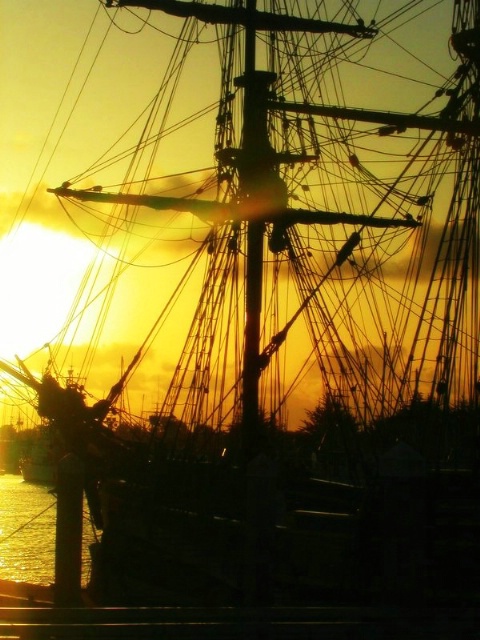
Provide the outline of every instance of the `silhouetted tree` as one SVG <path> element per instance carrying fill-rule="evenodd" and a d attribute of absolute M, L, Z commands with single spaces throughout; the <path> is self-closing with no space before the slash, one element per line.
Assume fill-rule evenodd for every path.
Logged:
<path fill-rule="evenodd" d="M 298 430 L 311 447 L 318 449 L 325 449 L 329 450 L 343 448 L 345 444 L 345 438 L 351 439 L 357 434 L 357 428 L 355 418 L 344 406 L 339 400 L 326 395 L 317 405 L 313 410 L 306 410 L 308 420 L 303 421 L 303 426 Z"/>
<path fill-rule="evenodd" d="M 311 464 L 314 469 L 318 466 L 319 470 L 333 479 L 333 476 L 343 476 L 336 478 L 344 480 L 357 480 L 360 455 L 358 445 L 358 433 L 356 421 L 351 412 L 337 399 L 327 395 L 317 405 L 315 409 L 306 411 L 308 418 L 299 429 L 299 441 L 305 457 L 310 456 Z"/>
<path fill-rule="evenodd" d="M 264 412 L 260 412 L 255 437 L 255 442 L 251 452 L 252 456 L 262 452 L 273 458 L 278 458 L 281 454 L 283 437 L 285 433 L 285 429 L 284 425 L 279 425 L 275 416 L 271 415 L 267 416 Z M 237 421 L 231 425 L 224 439 L 225 446 L 228 459 L 237 462 L 247 462 L 250 460 L 243 460 L 245 451 L 244 446 L 244 435 L 241 421 Z"/>

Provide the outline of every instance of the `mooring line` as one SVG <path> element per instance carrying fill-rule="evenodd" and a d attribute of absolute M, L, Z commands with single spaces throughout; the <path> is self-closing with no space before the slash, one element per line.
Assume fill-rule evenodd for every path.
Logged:
<path fill-rule="evenodd" d="M 27 522 L 23 524 L 14 531 L 7 536 L 1 539 L 0 540 L 0 544 L 1 544 L 15 535 L 20 531 L 28 526 L 34 521 L 54 506 L 56 505 L 56 502 L 53 502 L 53 503 L 44 509 L 39 513 L 33 517 Z"/>

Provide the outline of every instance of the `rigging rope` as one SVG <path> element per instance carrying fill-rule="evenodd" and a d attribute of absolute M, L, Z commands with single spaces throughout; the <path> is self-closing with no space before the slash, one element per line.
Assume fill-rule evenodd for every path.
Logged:
<path fill-rule="evenodd" d="M 434 172 L 445 170 L 445 158 L 440 158 L 436 167 L 418 165 L 422 150 L 434 140 L 433 136 L 411 150 L 412 157 L 399 177 L 388 185 L 367 168 L 373 160 L 368 158 L 364 163 L 358 160 L 365 138 L 371 131 L 361 131 L 352 123 L 329 122 L 323 131 L 307 118 L 286 119 L 275 121 L 273 117 L 269 125 L 278 143 L 275 148 L 292 152 L 313 150 L 319 159 L 308 166 L 302 177 L 300 167 L 286 167 L 284 172 L 292 195 L 312 209 L 318 208 L 317 202 L 322 198 L 328 209 L 342 210 L 346 203 L 374 214 L 385 204 L 405 217 L 415 203 L 409 191 L 423 183 L 435 184 Z M 276 353 L 283 337 L 303 311 L 309 312 L 309 305 L 315 307 L 316 316 L 312 315 L 311 322 L 323 322 L 322 336 L 332 340 L 331 362 L 325 364 L 325 377 L 329 366 L 334 371 L 333 355 L 339 360 L 344 372 L 348 366 L 349 354 L 339 330 L 350 333 L 353 346 L 360 353 L 365 335 L 366 317 L 374 318 L 371 326 L 380 334 L 384 323 L 395 328 L 394 312 L 386 300 L 391 291 L 380 271 L 387 260 L 398 254 L 407 242 L 406 238 L 395 239 L 386 232 L 381 236 L 367 234 L 363 225 L 342 247 L 318 283 L 312 276 L 314 266 L 306 265 L 303 274 L 309 286 L 303 286 L 303 301 L 280 332 L 277 293 L 273 291 L 265 307 L 277 314 L 268 330 L 277 342 L 266 347 L 268 357 Z M 268 67 L 278 72 L 277 90 L 287 95 L 291 92 L 308 101 L 322 97 L 340 103 L 345 103 L 339 65 L 356 53 L 355 65 L 361 66 L 368 51 L 364 43 L 344 42 L 336 36 L 311 37 L 300 33 L 294 43 L 288 45 L 279 34 L 274 39 L 269 34 L 261 37 L 269 46 Z M 126 190 L 139 183 L 138 172 L 143 161 L 149 174 L 147 181 L 154 181 L 154 160 L 160 140 L 183 123 L 167 128 L 166 118 L 172 103 L 163 97 L 163 91 L 177 88 L 178 76 L 194 43 L 199 41 L 196 22 L 180 32 L 184 45 L 176 50 L 160 91 L 152 102 L 141 140 L 136 147 L 115 156 L 114 161 L 128 159 L 133 151 L 134 156 L 121 184 Z M 217 40 L 222 57 L 222 101 L 218 107 L 217 134 L 218 148 L 235 147 L 235 138 L 240 136 L 233 123 L 241 107 L 232 106 L 236 89 L 232 89 L 241 46 L 233 43 L 240 30 L 236 27 L 216 27 Z M 144 225 L 137 218 L 137 210 L 129 210 L 127 214 L 113 209 L 110 218 L 97 217 L 104 227 L 97 245 L 104 254 L 113 257 L 118 263 L 112 278 L 111 297 L 117 279 L 132 262 L 124 245 L 115 257 L 110 242 L 115 232 L 122 230 L 131 235 L 139 236 L 137 225 Z M 338 246 L 338 238 L 324 230 L 315 233 L 309 229 L 301 251 L 310 251 L 309 242 L 318 242 L 326 255 Z M 369 309 L 360 309 L 362 317 L 357 321 L 348 312 L 352 304 L 359 306 L 362 282 L 366 279 L 369 285 L 377 287 L 377 294 L 371 301 Z M 395 8 L 389 16 L 379 21 L 378 26 L 385 32 L 380 35 L 396 44 L 389 24 L 408 25 L 400 9 Z M 225 168 L 225 180 L 218 188 L 219 198 L 235 199 L 236 167 Z M 389 352 L 389 358 L 401 357 L 399 346 L 407 328 L 407 320 L 402 318 L 402 325 L 391 339 L 397 343 Z M 361 250 L 364 264 L 360 267 L 351 259 L 351 252 L 360 241 L 359 231 L 363 236 Z M 355 271 L 352 284 L 338 267 L 347 260 Z M 79 180 L 109 166 L 103 156 Z M 326 311 L 327 304 L 339 305 L 341 293 L 351 297 L 342 310 Z M 424 9 L 425 3 L 411 2 L 404 8 L 418 16 Z M 339 292 L 319 292 L 327 278 L 333 281 Z M 357 15 L 355 2 L 347 2 L 343 8 L 346 16 Z M 318 15 L 323 3 L 307 4 L 308 15 Z M 311 333 L 318 353 L 326 347 L 318 342 L 319 328 Z M 216 250 L 218 239 L 213 231 L 208 241 L 212 250 Z M 92 285 L 85 308 L 98 297 Z M 310 188 L 300 192 L 300 186 L 308 172 Z M 271 267 L 277 287 L 281 276 L 273 263 Z M 139 359 L 140 349 L 129 366 L 127 378 Z M 141 348 L 158 333 L 155 324 Z M 358 162 L 345 166 L 345 149 L 349 158 L 357 158 Z M 374 193 L 377 203 L 376 207 L 369 206 L 369 193 Z M 92 337 L 92 348 L 98 342 L 102 325 L 98 323 L 96 343 Z M 214 392 L 223 397 L 226 393 L 219 383 Z M 269 392 L 273 395 L 281 392 L 272 382 Z M 214 324 L 214 311 L 209 311 L 208 323 Z M 324 172 L 315 184 L 314 171 Z M 166 116 L 160 122 L 160 107 L 164 107 Z M 208 114 L 216 105 L 211 106 L 197 114 Z M 301 78 L 294 82 L 287 81 L 287 75 Z M 408 299 L 406 287 L 401 295 L 404 301 Z M 386 151 L 377 148 L 377 158 Z M 381 240 L 383 245 L 379 251 L 375 244 Z M 330 85 L 324 80 L 327 73 L 331 79 Z M 321 50 L 324 45 L 330 50 L 327 54 Z M 434 191 L 429 189 L 426 193 L 433 198 Z M 106 300 L 104 308 L 105 314 L 110 303 Z M 292 262 L 300 256 L 291 254 Z M 152 152 L 147 159 L 140 156 Z M 185 124 L 194 120 L 191 115 Z M 202 187 L 210 187 L 207 180 Z M 153 130 L 158 124 L 160 132 Z M 83 209 L 93 215 L 93 210 Z"/>
<path fill-rule="evenodd" d="M 22 213 L 23 206 L 42 158 L 46 149 L 55 126 L 58 120 L 74 77 L 84 53 L 98 16 L 100 8 L 98 6 L 88 29 L 83 43 L 72 70 L 70 76 L 50 125 L 36 161 L 35 163 L 16 212 L 12 227 L 15 225 L 19 226 L 34 201 L 47 170 L 58 147 L 76 106 L 85 87 L 88 79 L 107 36 L 108 30 L 92 63 L 89 71 L 78 93 L 71 111 L 64 124 L 51 153 L 36 183 L 36 185 Z"/>
<path fill-rule="evenodd" d="M 56 501 L 55 501 L 30 519 L 26 522 L 21 525 L 16 529 L 8 535 L 0 539 L 0 544 L 2 544 L 10 539 L 24 529 L 32 524 L 36 520 L 49 510 L 56 505 Z"/>

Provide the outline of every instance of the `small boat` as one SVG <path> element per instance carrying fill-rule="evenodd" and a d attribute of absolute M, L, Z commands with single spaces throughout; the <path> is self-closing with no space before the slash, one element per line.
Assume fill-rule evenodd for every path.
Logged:
<path fill-rule="evenodd" d="M 32 458 L 28 457 L 20 459 L 20 469 L 24 481 L 28 482 L 53 485 L 55 483 L 56 469 L 55 465 L 50 460 L 43 458 Z"/>
<path fill-rule="evenodd" d="M 19 460 L 19 468 L 24 481 L 27 482 L 51 485 L 55 484 L 57 460 L 51 434 L 47 426 L 43 425 L 34 433 L 32 438 L 25 441 L 25 449 Z"/>

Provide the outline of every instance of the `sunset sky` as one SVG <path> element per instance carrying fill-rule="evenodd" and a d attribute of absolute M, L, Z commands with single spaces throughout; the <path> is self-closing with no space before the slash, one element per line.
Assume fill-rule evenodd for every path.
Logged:
<path fill-rule="evenodd" d="M 56 341 L 86 270 L 96 255 L 96 247 L 64 213 L 54 196 L 46 193 L 46 187 L 55 187 L 88 167 L 108 149 L 121 131 L 125 131 L 151 100 L 163 75 L 181 25 L 181 19 L 154 16 L 155 29 L 144 24 L 149 12 L 138 10 L 138 17 L 125 11 L 109 14 L 97 0 L 70 1 L 58 0 L 0 0 L 0 79 L 2 90 L 0 106 L 0 199 L 2 215 L 0 219 L 0 293 L 3 311 L 0 315 L 0 358 L 14 363 L 16 354 L 37 372 L 47 365 L 49 355 L 46 345 Z M 176 261 L 180 255 L 173 246 L 170 253 L 155 257 L 157 269 L 150 268 L 153 254 L 149 254 L 140 268 L 127 273 L 128 308 L 116 307 L 117 326 L 110 327 L 109 338 L 101 343 L 104 367 L 96 372 L 95 393 L 106 392 L 119 376 L 122 357 L 128 362 L 149 327 L 150 315 L 133 311 L 152 304 L 160 273 L 163 295 L 167 296 L 171 272 L 167 265 Z M 164 175 L 199 169 L 208 170 L 213 164 L 214 111 L 206 114 L 182 150 L 167 145 L 158 174 Z M 432 84 L 439 82 L 437 68 L 446 74 L 451 68 L 447 46 L 452 2 L 443 2 L 443 10 L 434 14 L 443 21 L 422 32 L 429 19 L 412 32 L 413 50 L 432 67 Z M 177 101 L 174 121 L 179 122 L 191 112 L 191 96 L 202 95 L 205 106 L 218 99 L 218 76 L 212 64 L 212 46 L 197 45 L 193 59 L 201 74 L 192 66 L 186 68 L 187 78 L 182 100 Z M 346 92 L 354 101 L 354 106 L 374 107 L 379 99 L 387 109 L 390 89 L 386 83 L 359 86 L 353 82 Z M 144 408 L 151 411 L 159 397 L 155 373 L 145 381 Z M 5 408 L 0 420 L 18 419 L 15 395 L 6 382 Z M 400 78 L 395 110 L 402 111 L 413 97 L 402 92 Z M 179 222 L 194 236 L 200 223 L 183 219 Z M 445 60 L 438 64 L 436 46 L 440 38 Z M 160 366 L 166 370 L 174 364 L 166 352 Z M 199 39 L 206 42 L 215 31 L 210 25 Z M 308 402 L 308 386 L 300 401 Z M 89 339 L 86 334 L 78 337 L 79 342 Z M 112 245 L 112 258 L 118 248 Z M 75 367 L 74 361 L 64 365 Z"/>
<path fill-rule="evenodd" d="M 0 255 L 2 308 L 0 323 L 0 357 L 12 363 L 16 354 L 23 359 L 40 350 L 34 369 L 47 365 L 48 352 L 43 345 L 54 340 L 64 322 L 85 271 L 97 250 L 66 217 L 52 195 L 46 193 L 46 188 L 58 186 L 66 179 L 90 165 L 145 108 L 156 90 L 174 43 L 171 37 L 158 38 L 159 33 L 147 28 L 141 36 L 135 33 L 145 26 L 139 19 L 125 14 L 116 16 L 117 27 L 112 26 L 110 16 L 96 0 L 66 3 L 55 0 L 44 7 L 31 0 L 12 2 L 1 0 L 1 65 L 2 98 L 0 109 L 0 124 L 2 152 L 0 160 L 0 198 L 3 214 L 0 223 Z M 171 154 L 162 172 L 167 173 L 212 165 L 212 148 L 209 129 L 197 137 L 195 163 L 192 155 Z M 119 375 L 121 356 L 129 357 L 147 328 L 142 326 L 129 345 L 115 349 L 115 361 L 99 385 L 107 385 L 106 392 Z M 122 324 L 122 335 L 112 335 L 112 344 L 122 342 L 137 314 L 128 313 Z M 140 282 L 150 296 L 155 277 L 146 274 L 144 269 Z M 179 31 L 179 21 L 165 18 L 162 25 L 174 35 Z M 142 296 L 136 283 L 129 299 L 140 304 Z M 82 93 L 82 84 L 97 54 L 96 65 Z M 192 75 L 193 91 L 199 91 L 201 79 Z M 203 158 L 197 159 L 202 144 L 207 150 Z M 108 32 L 105 46 L 99 46 Z M 74 116 L 69 113 L 76 102 Z M 179 108 L 178 121 L 184 117 Z M 85 40 L 83 55 L 78 58 Z"/>

